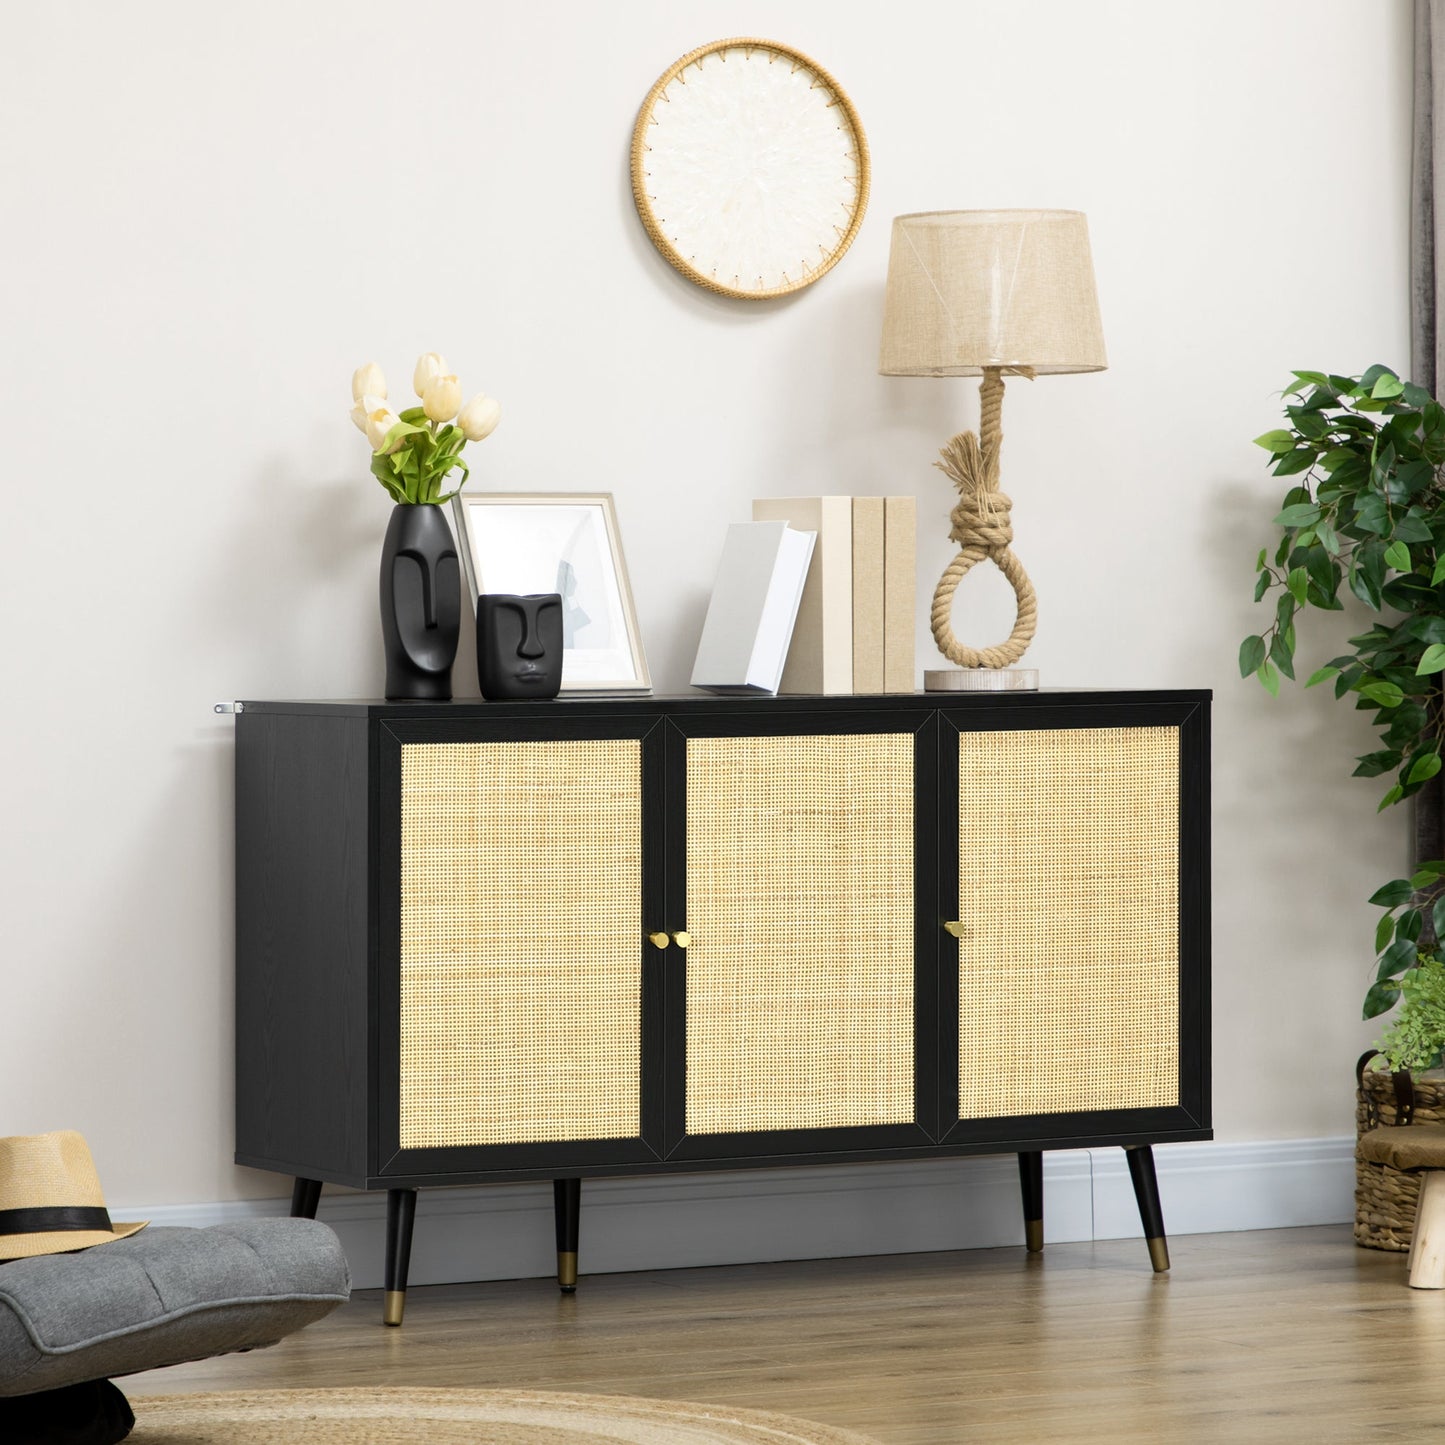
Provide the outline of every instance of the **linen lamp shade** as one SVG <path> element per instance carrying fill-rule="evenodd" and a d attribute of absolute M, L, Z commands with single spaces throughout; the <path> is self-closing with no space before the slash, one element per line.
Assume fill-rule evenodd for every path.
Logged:
<path fill-rule="evenodd" d="M 896 217 L 893 223 L 879 369 L 885 375 L 924 376 L 982 375 L 985 368 L 1027 368 L 1039 375 L 1103 370 L 1107 364 L 1094 280 L 1086 217 L 1082 212 L 1061 210 L 978 210 L 917 213 Z"/>

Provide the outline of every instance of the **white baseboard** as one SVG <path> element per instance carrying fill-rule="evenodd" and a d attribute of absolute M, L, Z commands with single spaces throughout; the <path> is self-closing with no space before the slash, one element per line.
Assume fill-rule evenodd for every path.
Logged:
<path fill-rule="evenodd" d="M 1023 1242 L 1017 1165 L 1009 1156 L 584 1181 L 580 1252 L 581 1271 L 591 1273 L 995 1247 Z M 1346 1222 L 1353 1217 L 1353 1137 L 1332 1139 L 1163 1145 L 1154 1149 L 1164 1217 L 1170 1235 Z M 419 1196 L 409 1283 L 416 1285 L 543 1276 L 554 1272 L 551 1187 L 536 1183 L 425 1190 Z M 1045 1239 L 1060 1242 L 1130 1237 L 1141 1229 L 1122 1150 L 1049 1152 L 1045 1157 Z M 326 1190 L 318 1216 L 337 1229 L 350 1262 L 356 1288 L 381 1286 L 386 1195 Z M 150 1218 L 157 1225 L 201 1226 L 289 1212 L 288 1198 L 189 1205 L 113 1206 L 115 1218 Z"/>

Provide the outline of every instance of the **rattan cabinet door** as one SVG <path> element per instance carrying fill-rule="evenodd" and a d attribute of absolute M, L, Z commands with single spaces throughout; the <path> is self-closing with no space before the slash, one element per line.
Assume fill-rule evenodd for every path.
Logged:
<path fill-rule="evenodd" d="M 943 814 L 942 911 L 943 1118 L 953 1123 L 948 1142 L 1005 1137 L 1019 1139 L 1197 1127 L 1204 1121 L 1203 1044 L 1204 916 L 1203 719 L 1198 706 L 1123 706 L 944 713 L 940 749 Z"/>
<path fill-rule="evenodd" d="M 934 982 L 930 957 L 919 958 L 918 937 L 932 906 L 920 894 L 919 836 L 927 836 L 934 743 L 928 714 L 812 714 L 802 718 L 673 718 L 669 747 L 669 928 L 685 931 L 686 947 L 673 948 L 668 977 L 668 1146 L 672 1158 L 718 1158 L 918 1145 L 931 1138 Z"/>
<path fill-rule="evenodd" d="M 660 1114 L 660 976 L 645 935 L 660 924 L 660 723 L 601 719 L 592 723 L 456 729 L 393 724 L 384 747 L 383 805 L 395 808 L 393 860 L 385 863 L 381 1121 L 386 1173 L 460 1172 L 655 1160 Z"/>

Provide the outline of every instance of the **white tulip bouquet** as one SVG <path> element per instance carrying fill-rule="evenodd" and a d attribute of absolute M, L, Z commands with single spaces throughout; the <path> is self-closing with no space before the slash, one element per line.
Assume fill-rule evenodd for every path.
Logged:
<path fill-rule="evenodd" d="M 385 377 L 377 363 L 369 363 L 354 372 L 352 421 L 365 435 L 373 451 L 371 470 L 398 504 L 441 504 L 458 494 L 470 472 L 460 453 L 468 441 L 481 441 L 491 434 L 500 420 L 500 404 L 481 392 L 462 407 L 460 383 L 439 354 L 429 351 L 417 361 L 412 384 L 422 404 L 395 413 L 388 407 Z M 457 487 L 444 493 L 442 489 L 450 475 L 458 469 L 462 475 Z"/>

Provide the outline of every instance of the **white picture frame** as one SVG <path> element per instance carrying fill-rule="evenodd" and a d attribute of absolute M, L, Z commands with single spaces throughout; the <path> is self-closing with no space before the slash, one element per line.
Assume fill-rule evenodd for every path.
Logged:
<path fill-rule="evenodd" d="M 611 493 L 459 493 L 451 502 L 473 607 L 482 593 L 559 593 L 563 598 L 564 656 L 561 692 L 651 694 L 652 688 L 638 627 Z"/>

